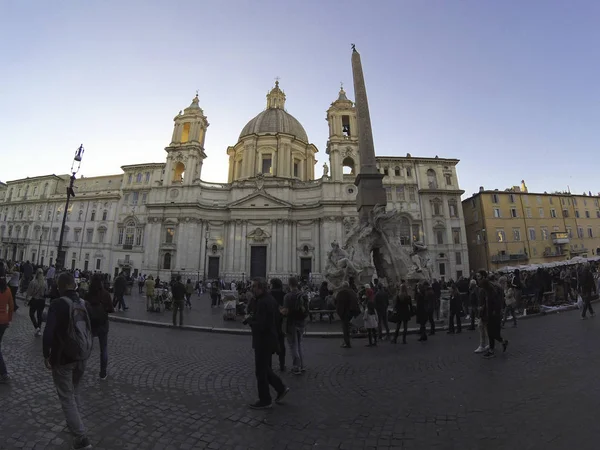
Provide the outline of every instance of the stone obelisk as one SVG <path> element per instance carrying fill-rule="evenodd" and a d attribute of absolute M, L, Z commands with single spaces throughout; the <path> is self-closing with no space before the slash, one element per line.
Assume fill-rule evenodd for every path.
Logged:
<path fill-rule="evenodd" d="M 357 113 L 360 161 L 360 171 L 355 180 L 358 191 L 356 199 L 359 216 L 362 221 L 368 218 L 369 213 L 376 204 L 385 206 L 387 202 L 385 190 L 382 183 L 383 175 L 377 170 L 369 110 L 365 84 L 360 55 L 352 44 L 352 65 L 355 99 Z"/>

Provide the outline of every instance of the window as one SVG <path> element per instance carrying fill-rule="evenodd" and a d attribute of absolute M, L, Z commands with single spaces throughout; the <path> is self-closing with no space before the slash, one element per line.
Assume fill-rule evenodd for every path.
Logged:
<path fill-rule="evenodd" d="M 497 204 L 499 203 L 499 196 L 496 194 L 491 194 L 492 203 Z"/>
<path fill-rule="evenodd" d="M 502 229 L 497 229 L 496 232 L 497 241 L 500 242 L 506 242 L 506 238 L 505 231 Z"/>
<path fill-rule="evenodd" d="M 538 205 L 541 205 L 542 204 L 542 200 L 541 196 L 537 195 L 539 196 L 536 196 L 536 201 Z"/>
<path fill-rule="evenodd" d="M 262 173 L 265 174 L 271 174 L 272 172 L 272 159 L 270 154 L 264 154 L 262 158 Z"/>
<path fill-rule="evenodd" d="M 501 218 L 501 212 L 499 208 L 495 208 L 493 209 L 494 217 L 495 218 Z"/>
<path fill-rule="evenodd" d="M 455 255 L 455 259 L 456 265 L 461 265 L 462 263 L 462 253 L 460 252 L 456 252 Z"/>
<path fill-rule="evenodd" d="M 528 196 L 524 195 L 526 196 L 522 196 L 523 203 L 526 205 L 529 205 L 529 200 Z"/>
<path fill-rule="evenodd" d="M 573 237 L 572 229 L 569 227 L 565 228 L 567 229 L 567 232 L 570 239 L 574 238 Z"/>
<path fill-rule="evenodd" d="M 577 206 L 577 199 L 575 198 L 573 198 L 573 205 L 576 206 Z"/>
<path fill-rule="evenodd" d="M 166 230 L 166 237 L 165 242 L 168 243 L 173 243 L 174 237 L 174 228 L 170 227 L 169 226 Z"/>
<path fill-rule="evenodd" d="M 438 188 L 436 172 L 432 169 L 428 169 L 427 171 L 428 187 L 431 189 L 436 189 Z"/>
<path fill-rule="evenodd" d="M 534 241 L 536 240 L 536 233 L 534 228 L 530 228 L 529 231 L 529 240 Z"/>
<path fill-rule="evenodd" d="M 95 221 L 96 211 L 94 210 L 93 209 L 90 217 L 90 221 L 93 221 L 91 222 Z"/>
<path fill-rule="evenodd" d="M 399 231 L 400 233 L 400 243 L 405 246 L 410 245 L 411 241 L 410 236 L 411 231 L 410 226 L 410 224 L 407 218 L 401 216 L 400 221 Z"/>
<path fill-rule="evenodd" d="M 433 209 L 433 215 L 440 216 L 438 215 L 442 215 L 441 212 L 441 206 L 439 202 L 435 201 L 432 203 Z"/>
<path fill-rule="evenodd" d="M 293 165 L 293 176 L 297 178 L 299 177 L 299 161 L 295 159 Z"/>
<path fill-rule="evenodd" d="M 33 191 L 33 195 L 36 195 L 37 193 L 37 186 L 34 186 Z"/>
<path fill-rule="evenodd" d="M 529 208 L 526 208 L 526 217 L 528 218 L 532 218 L 532 213 L 531 208 L 527 207 Z"/>
<path fill-rule="evenodd" d="M 74 240 L 75 242 L 79 242 L 80 234 L 81 234 L 81 230 L 79 229 L 75 229 L 74 232 Z"/>
<path fill-rule="evenodd" d="M 452 176 L 450 174 L 446 174 L 445 177 L 446 185 L 452 185 Z"/>
<path fill-rule="evenodd" d="M 449 212 L 450 217 L 458 217 L 457 207 L 457 203 L 453 200 L 449 200 L 448 202 L 448 206 Z"/>
<path fill-rule="evenodd" d="M 418 224 L 414 224 L 413 226 L 412 224 L 412 233 L 413 241 L 420 241 L 421 239 L 420 231 L 420 227 Z"/>
<path fill-rule="evenodd" d="M 538 208 L 539 217 L 542 218 L 544 217 L 544 209 L 542 208 Z"/>
<path fill-rule="evenodd" d="M 452 232 L 453 242 L 455 244 L 460 244 L 461 242 L 461 232 L 460 228 L 452 228 Z"/>
<path fill-rule="evenodd" d="M 138 173 L 136 176 L 136 183 L 141 183 L 142 181 L 142 173 Z"/>
<path fill-rule="evenodd" d="M 416 200 L 416 191 L 414 186 L 410 186 L 408 189 L 409 196 L 409 200 L 412 202 L 415 202 Z"/>
<path fill-rule="evenodd" d="M 132 195 L 132 203 L 133 205 L 137 205 L 138 204 L 139 194 L 138 192 L 133 192 Z"/>
<path fill-rule="evenodd" d="M 556 218 L 557 216 L 556 211 L 553 207 L 551 210 L 550 208 L 550 215 L 552 218 Z"/>
<path fill-rule="evenodd" d="M 105 210 L 104 209 L 102 216 L 102 220 L 105 221 L 107 220 L 107 215 L 109 213 Z"/>
<path fill-rule="evenodd" d="M 122 245 L 123 243 L 124 229 L 123 227 L 119 227 L 118 232 L 118 245 Z"/>
<path fill-rule="evenodd" d="M 547 227 L 541 227 L 541 236 L 542 240 L 548 240 L 549 236 Z"/>
<path fill-rule="evenodd" d="M 406 168 L 406 175 L 407 177 L 411 177 L 412 176 L 412 172 L 410 167 Z"/>
<path fill-rule="evenodd" d="M 389 174 L 389 168 L 387 167 L 386 166 L 383 170 L 383 172 L 384 176 L 388 176 Z"/>
<path fill-rule="evenodd" d="M 575 217 L 578 218 L 580 217 L 579 211 L 577 209 L 575 212 Z"/>
<path fill-rule="evenodd" d="M 513 239 L 516 243 L 517 242 L 521 241 L 520 229 L 519 228 L 515 228 L 514 230 L 513 228 Z"/>
<path fill-rule="evenodd" d="M 43 195 L 46 195 L 48 187 L 48 183 L 45 183 L 43 190 Z"/>
<path fill-rule="evenodd" d="M 132 174 L 129 174 L 128 177 L 128 184 L 131 184 L 132 182 Z"/>
<path fill-rule="evenodd" d="M 589 238 L 593 238 L 594 237 L 593 234 L 593 229 L 590 227 L 588 227 L 588 236 Z"/>
<path fill-rule="evenodd" d="M 100 229 L 99 231 L 98 229 L 98 239 L 99 243 L 104 243 L 105 235 L 105 231 L 104 229 Z"/>
<path fill-rule="evenodd" d="M 150 179 L 150 172 L 146 172 L 145 175 L 145 183 L 149 183 Z"/>
<path fill-rule="evenodd" d="M 389 202 L 390 201 L 392 200 L 392 194 L 391 187 L 386 187 L 385 190 L 386 194 L 386 198 Z"/>
<path fill-rule="evenodd" d="M 394 170 L 394 175 L 396 176 L 400 176 L 401 174 L 400 167 L 396 166 Z"/>
<path fill-rule="evenodd" d="M 166 253 L 164 256 L 163 261 L 163 269 L 170 270 L 171 268 L 171 255 L 170 253 Z"/>
<path fill-rule="evenodd" d="M 141 228 L 137 228 L 136 230 L 135 245 L 137 246 L 141 246 L 142 244 L 142 233 L 143 229 Z"/>
<path fill-rule="evenodd" d="M 58 232 L 58 228 L 54 228 L 52 231 L 52 238 L 53 240 L 57 240 Z"/>
<path fill-rule="evenodd" d="M 441 245 L 444 244 L 444 231 L 442 230 L 437 230 L 436 233 L 436 240 L 437 244 Z"/>
<path fill-rule="evenodd" d="M 585 211 L 585 216 L 586 218 L 590 218 L 590 214 L 588 210 Z"/>
<path fill-rule="evenodd" d="M 143 193 L 142 196 L 141 204 L 142 202 L 142 204 L 146 204 L 147 200 L 147 193 Z"/>
<path fill-rule="evenodd" d="M 563 209 L 563 216 L 564 218 L 568 218 L 569 217 L 569 213 L 567 209 Z"/>
<path fill-rule="evenodd" d="M 50 208 L 47 213 L 47 220 L 50 221 L 52 217 L 52 211 Z"/>
<path fill-rule="evenodd" d="M 456 275 L 457 273 L 457 279 L 461 279 L 459 278 L 463 277 L 463 271 L 461 270 L 457 270 Z"/>
<path fill-rule="evenodd" d="M 445 276 L 445 263 L 439 263 L 439 268 L 440 276 Z"/>
<path fill-rule="evenodd" d="M 343 136 L 347 137 L 351 137 L 350 121 L 350 117 L 348 115 L 344 115 L 341 117 L 342 121 L 342 132 Z"/>
<path fill-rule="evenodd" d="M 584 236 L 583 228 L 582 227 L 578 227 L 577 232 L 578 238 L 582 239 Z"/>
<path fill-rule="evenodd" d="M 553 197 L 549 197 L 549 202 L 552 206 L 553 202 Z"/>
<path fill-rule="evenodd" d="M 402 186 L 397 186 L 396 189 L 396 200 L 399 201 L 404 201 L 405 199 L 404 187 Z"/>
<path fill-rule="evenodd" d="M 515 208 L 511 208 L 510 210 L 511 218 L 517 218 L 518 216 L 517 209 Z"/>
<path fill-rule="evenodd" d="M 135 228 L 135 224 L 134 222 L 130 222 L 126 225 L 125 236 L 125 245 L 132 246 L 133 246 L 134 240 Z"/>
<path fill-rule="evenodd" d="M 96 259 L 96 270 L 100 270 L 101 268 L 101 259 Z"/>
<path fill-rule="evenodd" d="M 93 229 L 89 229 L 87 230 L 86 231 L 86 241 L 87 243 L 91 243 L 93 240 Z"/>
<path fill-rule="evenodd" d="M 515 203 L 515 195 L 513 194 L 509 194 L 509 199 L 510 203 Z"/>

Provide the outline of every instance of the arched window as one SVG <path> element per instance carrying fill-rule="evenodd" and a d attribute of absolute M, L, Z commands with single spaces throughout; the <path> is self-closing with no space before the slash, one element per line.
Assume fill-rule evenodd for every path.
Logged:
<path fill-rule="evenodd" d="M 138 173 L 136 176 L 136 181 L 137 183 L 141 183 L 142 181 L 142 173 Z"/>
<path fill-rule="evenodd" d="M 29 228 L 26 224 L 26 226 L 24 226 L 23 231 L 23 237 L 26 238 L 28 237 Z"/>
<path fill-rule="evenodd" d="M 354 175 L 355 173 L 355 165 L 354 160 L 350 157 L 346 157 L 343 161 L 342 163 L 343 167 L 343 173 L 345 174 Z"/>
<path fill-rule="evenodd" d="M 181 162 L 177 162 L 175 166 L 173 180 L 173 182 L 178 182 L 183 183 L 185 170 L 185 165 Z"/>
<path fill-rule="evenodd" d="M 163 261 L 163 269 L 170 270 L 171 268 L 171 255 L 170 253 L 166 253 L 164 256 Z"/>
<path fill-rule="evenodd" d="M 83 217 L 84 211 L 81 209 L 78 214 L 78 221 L 82 221 Z"/>
<path fill-rule="evenodd" d="M 36 195 L 37 193 L 37 186 L 34 186 L 33 191 L 33 195 Z"/>
<path fill-rule="evenodd" d="M 427 172 L 428 186 L 431 189 L 437 189 L 438 186 L 436 173 L 433 169 L 429 169 Z"/>
<path fill-rule="evenodd" d="M 400 233 L 400 239 L 401 245 L 407 246 L 411 244 L 411 229 L 409 220 L 405 217 L 400 218 L 400 227 L 399 225 Z"/>
<path fill-rule="evenodd" d="M 105 221 L 107 220 L 107 216 L 108 212 L 107 210 L 104 210 L 102 214 L 102 220 Z"/>
<path fill-rule="evenodd" d="M 125 235 L 125 245 L 129 245 L 132 246 L 134 242 L 135 232 L 135 222 L 131 221 L 130 221 L 126 224 Z"/>
<path fill-rule="evenodd" d="M 401 174 L 400 167 L 398 166 L 397 165 L 394 169 L 394 175 L 396 176 L 400 176 Z"/>

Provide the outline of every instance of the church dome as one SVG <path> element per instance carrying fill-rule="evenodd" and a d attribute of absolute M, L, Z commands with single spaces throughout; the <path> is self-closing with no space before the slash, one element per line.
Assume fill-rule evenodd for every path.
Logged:
<path fill-rule="evenodd" d="M 283 133 L 292 135 L 303 142 L 308 143 L 307 133 L 299 121 L 290 114 L 284 110 L 285 98 L 285 94 L 280 90 L 278 80 L 275 86 L 267 96 L 267 109 L 261 112 L 247 123 L 241 132 L 239 138 L 253 134 L 264 133 Z"/>

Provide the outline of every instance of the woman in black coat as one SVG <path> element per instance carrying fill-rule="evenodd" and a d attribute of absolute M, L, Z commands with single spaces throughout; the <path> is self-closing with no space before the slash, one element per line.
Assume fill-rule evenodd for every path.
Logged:
<path fill-rule="evenodd" d="M 399 292 L 396 296 L 394 307 L 394 311 L 396 316 L 396 328 L 395 335 L 392 341 L 396 345 L 401 325 L 403 326 L 403 344 L 407 344 L 406 340 L 408 323 L 411 317 L 412 307 L 412 300 L 410 296 L 406 284 L 401 284 Z"/>

